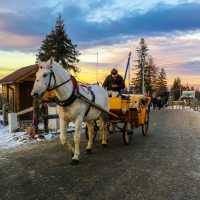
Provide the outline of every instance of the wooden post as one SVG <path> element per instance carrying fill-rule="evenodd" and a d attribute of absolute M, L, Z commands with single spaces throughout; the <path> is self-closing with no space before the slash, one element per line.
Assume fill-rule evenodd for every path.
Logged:
<path fill-rule="evenodd" d="M 33 100 L 33 110 L 32 125 L 34 129 L 36 135 L 37 133 L 38 135 L 38 131 L 39 117 L 39 106 L 40 102 L 38 97 L 34 97 Z"/>
<path fill-rule="evenodd" d="M 9 107 L 8 103 L 4 103 L 2 108 L 3 120 L 4 125 L 8 125 L 8 115 Z"/>
<path fill-rule="evenodd" d="M 47 134 L 49 130 L 48 129 L 48 107 L 47 103 L 43 102 L 42 103 L 41 112 L 44 124 L 44 130 Z"/>
<path fill-rule="evenodd" d="M 8 121 L 9 129 L 9 133 L 11 133 L 17 130 L 18 126 L 17 119 L 17 114 L 15 113 L 8 113 Z"/>

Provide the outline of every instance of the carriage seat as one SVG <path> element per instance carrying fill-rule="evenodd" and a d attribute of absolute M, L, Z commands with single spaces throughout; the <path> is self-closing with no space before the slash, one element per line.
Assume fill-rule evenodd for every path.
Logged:
<path fill-rule="evenodd" d="M 133 109 L 137 109 L 139 111 L 142 106 L 147 106 L 148 104 L 148 97 L 146 97 L 143 95 L 137 94 L 137 95 L 135 94 L 130 96 L 130 101 L 129 108 Z"/>

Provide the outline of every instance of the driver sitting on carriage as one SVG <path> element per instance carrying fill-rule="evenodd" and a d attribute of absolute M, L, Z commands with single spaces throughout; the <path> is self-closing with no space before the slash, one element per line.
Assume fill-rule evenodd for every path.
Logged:
<path fill-rule="evenodd" d="M 121 75 L 119 75 L 117 69 L 114 68 L 111 70 L 111 74 L 107 76 L 103 84 L 103 87 L 107 89 L 108 91 L 109 96 L 119 96 L 125 88 L 125 83 Z"/>

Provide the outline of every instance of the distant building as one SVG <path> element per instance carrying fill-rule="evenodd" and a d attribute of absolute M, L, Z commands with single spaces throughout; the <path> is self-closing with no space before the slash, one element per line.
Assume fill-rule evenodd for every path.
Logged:
<path fill-rule="evenodd" d="M 182 94 L 180 98 L 181 100 L 184 99 L 195 99 L 195 91 L 193 90 L 189 91 L 182 91 Z"/>

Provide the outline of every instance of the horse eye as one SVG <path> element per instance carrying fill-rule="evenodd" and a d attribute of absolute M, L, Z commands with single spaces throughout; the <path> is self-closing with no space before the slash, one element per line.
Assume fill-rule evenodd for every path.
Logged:
<path fill-rule="evenodd" d="M 47 75 L 48 74 L 43 74 L 44 79 Z"/>

